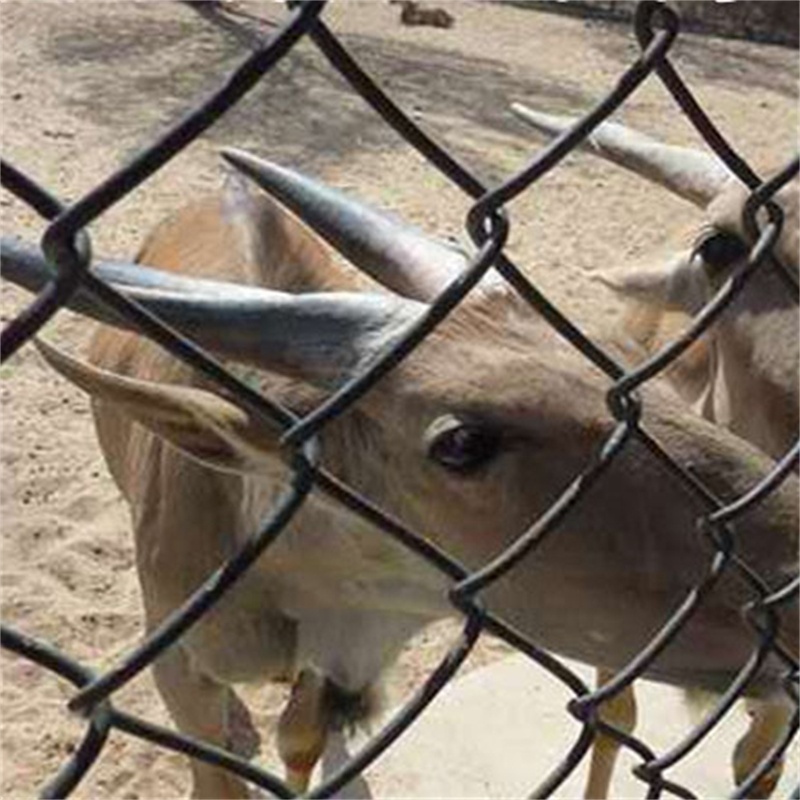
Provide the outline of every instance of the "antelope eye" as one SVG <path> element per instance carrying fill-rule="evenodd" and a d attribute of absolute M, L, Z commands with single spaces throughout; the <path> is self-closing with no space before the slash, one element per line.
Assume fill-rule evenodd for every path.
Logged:
<path fill-rule="evenodd" d="M 749 249 L 745 242 L 733 233 L 722 231 L 718 231 L 705 238 L 696 249 L 696 254 L 701 257 L 706 268 L 712 274 L 728 269 L 734 264 L 747 256 Z"/>
<path fill-rule="evenodd" d="M 427 456 L 452 472 L 467 473 L 477 469 L 489 461 L 499 450 L 500 438 L 497 432 L 481 424 L 461 420 L 453 416 L 447 416 L 437 419 L 426 432 Z"/>

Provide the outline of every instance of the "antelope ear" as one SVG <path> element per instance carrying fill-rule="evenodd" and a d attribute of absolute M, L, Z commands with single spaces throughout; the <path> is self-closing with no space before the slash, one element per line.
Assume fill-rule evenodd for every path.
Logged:
<path fill-rule="evenodd" d="M 683 253 L 666 263 L 656 267 L 645 267 L 629 268 L 597 274 L 595 279 L 627 299 L 667 311 L 680 311 L 690 315 L 697 313 L 708 299 L 708 287 L 700 271 L 692 268 L 691 253 Z"/>
<path fill-rule="evenodd" d="M 235 472 L 263 472 L 267 461 L 276 449 L 278 430 L 227 400 L 209 391 L 189 387 L 151 382 L 118 375 L 77 360 L 40 340 L 36 340 L 36 346 L 49 365 L 64 377 L 95 398 L 114 404 L 135 421 L 196 459 L 218 469 Z"/>

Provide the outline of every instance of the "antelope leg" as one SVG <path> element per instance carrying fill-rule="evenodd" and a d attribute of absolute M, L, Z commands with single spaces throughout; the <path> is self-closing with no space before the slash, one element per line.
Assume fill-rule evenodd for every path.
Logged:
<path fill-rule="evenodd" d="M 584 794 L 586 800 L 602 800 L 608 797 L 612 775 L 620 746 L 616 740 L 599 732 L 593 746 L 589 773 Z M 636 723 L 636 705 L 633 687 L 629 686 L 620 693 L 602 705 L 600 711 L 600 719 L 626 733 L 632 733 Z M 597 685 L 601 686 L 612 678 L 615 673 L 598 667 L 597 672 Z"/>
<path fill-rule="evenodd" d="M 327 684 L 325 677 L 310 669 L 304 669 L 298 675 L 292 687 L 290 699 L 280 718 L 278 725 L 278 749 L 285 766 L 287 784 L 298 794 L 307 790 L 313 770 L 324 751 L 329 731 L 330 719 L 326 702 Z"/>
<path fill-rule="evenodd" d="M 787 703 L 746 698 L 746 702 L 751 721 L 747 731 L 737 744 L 733 754 L 733 765 L 734 777 L 737 785 L 743 783 L 773 747 L 789 722 L 792 710 Z M 751 789 L 748 796 L 757 799 L 770 797 L 783 771 L 783 759 L 779 759 L 772 767 Z"/>

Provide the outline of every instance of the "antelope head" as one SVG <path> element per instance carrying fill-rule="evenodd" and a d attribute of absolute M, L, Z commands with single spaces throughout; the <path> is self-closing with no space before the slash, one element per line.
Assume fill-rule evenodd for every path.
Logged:
<path fill-rule="evenodd" d="M 781 274 L 781 269 L 798 276 L 798 182 L 796 177 L 773 198 L 783 210 L 783 226 L 773 250 L 780 264 L 767 257 L 712 328 L 675 365 L 671 373 L 674 386 L 707 417 L 725 425 L 776 457 L 788 449 L 798 434 L 798 322 L 796 293 Z M 751 192 L 715 156 L 698 150 L 667 145 L 616 123 L 603 123 L 583 142 L 583 149 L 654 182 L 702 209 L 705 217 L 696 229 L 691 247 L 675 253 L 670 261 L 599 277 L 629 301 L 626 327 L 630 335 L 650 352 L 656 351 L 673 339 L 744 264 L 754 243 L 745 218 L 745 204 Z M 545 136 L 558 136 L 576 121 L 571 117 L 551 115 L 514 103 L 513 112 Z"/>

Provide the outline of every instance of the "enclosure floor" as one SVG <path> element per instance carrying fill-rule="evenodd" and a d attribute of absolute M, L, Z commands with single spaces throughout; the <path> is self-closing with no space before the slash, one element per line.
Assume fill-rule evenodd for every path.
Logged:
<path fill-rule="evenodd" d="M 181 2 L 4 2 L 0 3 L 2 35 L 3 154 L 64 198 L 78 198 L 226 76 L 245 50 L 233 32 L 209 23 Z M 126 513 L 97 448 L 86 398 L 47 369 L 29 345 L 0 369 L 3 415 L 2 466 L 2 614 L 6 621 L 97 667 L 112 664 L 142 636 L 140 599 Z M 555 112 L 582 112 L 607 90 L 638 52 L 629 27 L 544 14 L 504 4 L 452 3 L 456 26 L 449 30 L 401 27 L 396 5 L 349 0 L 332 6 L 325 15 L 356 57 L 421 124 L 491 183 L 520 168 L 539 145 L 507 109 L 512 100 Z M 225 144 L 249 148 L 381 204 L 440 236 L 459 235 L 468 203 L 349 93 L 311 46 L 305 43 L 212 131 L 92 227 L 96 253 L 132 256 L 149 228 L 187 199 L 219 187 L 223 176 L 216 150 Z M 696 210 L 604 164 L 574 155 L 511 207 L 510 251 L 542 290 L 579 321 L 616 322 L 618 301 L 595 277 L 601 271 L 657 260 L 697 222 Z M 705 106 L 740 150 L 760 169 L 787 160 L 797 145 L 797 56 L 793 50 L 687 35 L 676 48 L 675 60 Z M 23 660 L 2 656 L 2 795 L 7 798 L 32 796 L 73 749 L 82 725 L 64 711 L 70 689 Z M 188 773 L 184 759 L 114 734 L 103 759 L 79 787 L 76 797 L 135 798 L 187 796 Z M 540 675 L 525 693 L 525 708 L 550 722 L 534 731 L 540 748 L 508 750 L 509 778 L 525 767 L 526 786 L 534 787 L 563 752 L 564 696 Z M 621 111 L 624 121 L 677 144 L 697 144 L 693 133 L 660 86 L 651 81 Z M 455 629 L 444 623 L 418 637 L 388 677 L 389 706 L 399 703 L 436 665 Z M 262 741 L 241 741 L 264 764 L 275 764 L 272 730 L 283 695 L 275 688 L 243 691 Z M 163 724 L 169 721 L 148 672 L 122 693 L 118 705 Z M 80 353 L 91 327 L 68 313 L 60 313 L 44 334 L 60 346 Z M 41 234 L 41 225 L 21 204 L 3 194 L 4 228 L 31 239 Z M 482 638 L 465 671 L 507 656 L 507 648 Z M 431 767 L 452 776 L 462 769 L 463 750 L 447 751 L 446 742 Z M 26 298 L 3 285 L 2 317 L 8 320 Z M 279 4 L 241 2 L 251 11 L 277 22 L 283 13 Z M 728 780 L 728 758 L 708 760 L 713 780 Z M 375 767 L 375 781 L 390 780 L 391 759 Z M 509 746 L 517 747 L 519 730 L 509 731 Z M 382 793 L 403 791 L 389 781 Z"/>

